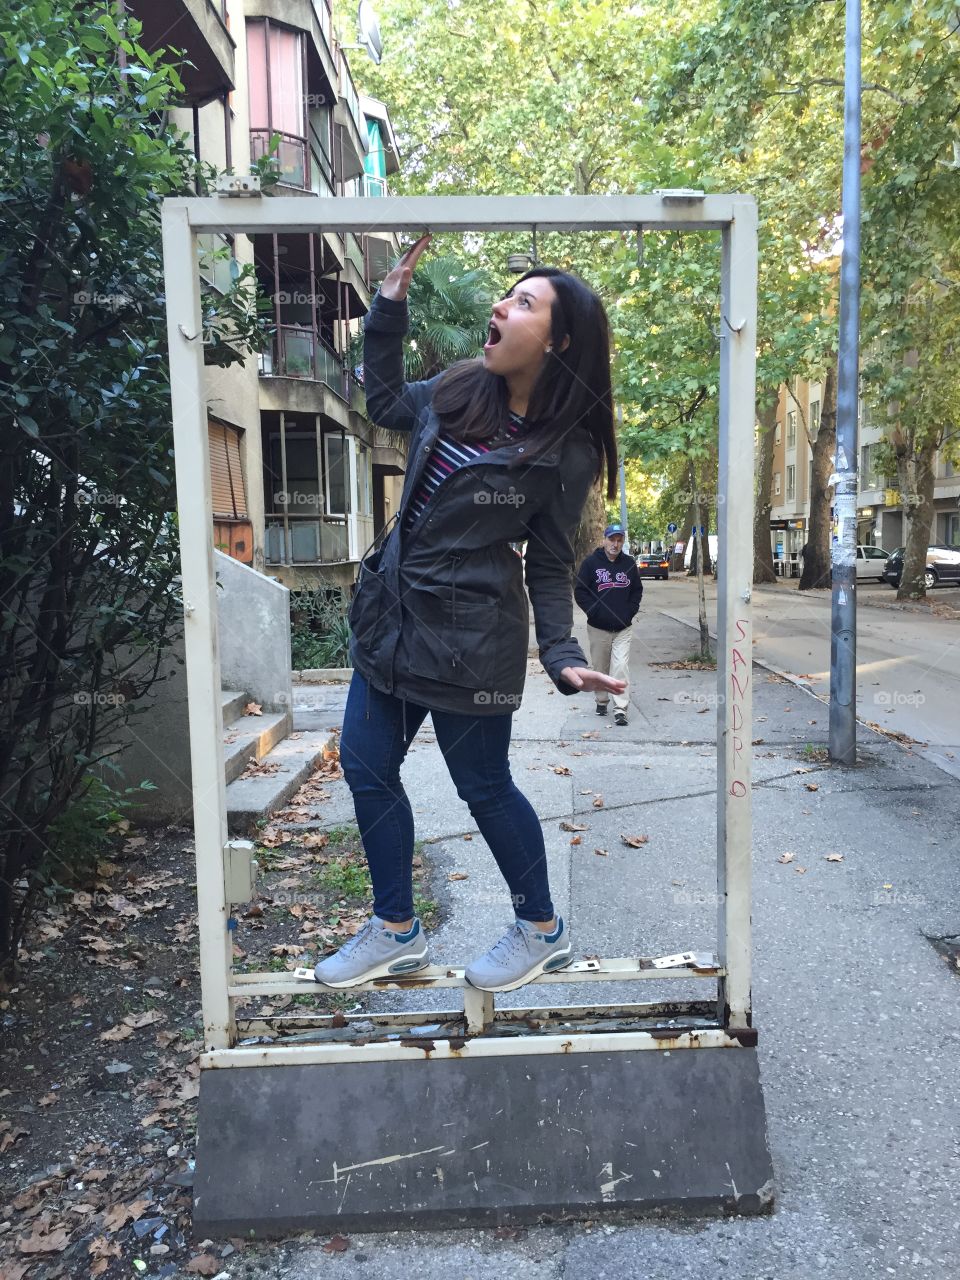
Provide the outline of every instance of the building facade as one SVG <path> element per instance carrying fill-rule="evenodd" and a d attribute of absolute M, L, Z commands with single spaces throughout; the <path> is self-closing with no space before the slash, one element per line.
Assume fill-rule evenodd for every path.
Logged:
<path fill-rule="evenodd" d="M 796 379 L 788 386 L 781 387 L 774 444 L 770 523 L 771 546 L 776 573 L 786 576 L 800 575 L 800 551 L 807 538 L 812 484 L 812 444 L 819 430 L 823 384 Z M 862 398 L 859 404 L 859 452 L 857 519 L 857 543 L 890 551 L 904 544 L 906 533 L 902 501 L 895 479 L 881 475 L 877 463 L 879 445 L 884 436 L 884 426 Z M 941 454 L 935 462 L 935 513 L 930 533 L 930 542 L 960 547 L 960 470 Z"/>
<path fill-rule="evenodd" d="M 398 250 L 395 235 L 375 232 L 361 236 L 323 231 L 320 205 L 313 234 L 202 236 L 199 270 L 206 289 L 229 288 L 232 261 L 253 264 L 261 291 L 271 300 L 275 336 L 259 357 L 228 369 L 207 368 L 209 439 L 214 517 L 211 535 L 217 548 L 296 591 L 352 584 L 360 557 L 396 508 L 405 461 L 403 442 L 373 426 L 366 417 L 360 370 L 351 367 L 350 347 L 375 290 Z M 277 193 L 321 201 L 356 195 L 388 197 L 390 176 L 400 168 L 396 140 L 384 105 L 358 95 L 328 0 L 128 0 L 127 6 L 144 24 L 144 47 L 182 49 L 190 64 L 177 64 L 186 89 L 183 104 L 171 113 L 172 121 L 192 137 L 195 156 L 219 170 L 247 174 L 251 163 L 270 156 L 278 172 Z"/>

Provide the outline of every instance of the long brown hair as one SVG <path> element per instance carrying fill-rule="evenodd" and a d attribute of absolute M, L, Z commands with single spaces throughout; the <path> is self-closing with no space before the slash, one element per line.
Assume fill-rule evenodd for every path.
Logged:
<path fill-rule="evenodd" d="M 606 459 L 607 498 L 615 497 L 618 460 L 612 406 L 609 327 L 604 307 L 598 296 L 578 277 L 553 267 L 534 267 L 517 282 L 534 277 L 547 278 L 555 291 L 551 307 L 552 349 L 547 352 L 530 397 L 527 416 L 530 432 L 525 442 L 524 462 L 552 447 L 570 431 L 585 430 L 593 441 L 599 459 L 598 476 Z M 508 391 L 505 379 L 485 369 L 481 359 L 459 361 L 439 376 L 432 399 L 442 430 L 457 440 L 472 441 L 488 439 L 508 424 Z"/>

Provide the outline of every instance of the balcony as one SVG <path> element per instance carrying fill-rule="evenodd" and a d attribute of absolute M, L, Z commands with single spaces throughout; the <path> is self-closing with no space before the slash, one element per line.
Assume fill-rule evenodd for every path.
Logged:
<path fill-rule="evenodd" d="M 352 79 L 346 57 L 342 50 L 338 50 L 339 96 L 334 115 L 335 124 L 341 136 L 342 144 L 343 170 L 339 177 L 344 181 L 360 176 L 363 172 L 368 143 L 366 127 L 357 92 Z"/>
<path fill-rule="evenodd" d="M 279 176 L 278 180 L 281 184 L 308 191 L 307 144 L 304 138 L 277 130 L 259 129 L 252 129 L 250 133 L 251 151 L 251 162 L 255 161 L 271 154 L 270 142 L 273 135 L 279 136 L 279 144 L 274 160 Z"/>
<path fill-rule="evenodd" d="M 185 90 L 184 101 L 187 105 L 201 107 L 235 88 L 235 44 L 227 28 L 223 0 L 127 0 L 126 9 L 144 25 L 139 42 L 149 52 L 171 48 L 184 50 L 187 58 L 175 62 Z"/>
<path fill-rule="evenodd" d="M 268 564 L 281 565 L 342 563 L 349 560 L 347 517 L 320 515 L 287 513 L 281 516 L 267 515 L 265 523 L 265 557 Z"/>
<path fill-rule="evenodd" d="M 304 325 L 278 325 L 272 349 L 261 353 L 257 362 L 261 376 L 303 379 L 322 383 L 349 404 L 350 390 L 349 376 L 344 369 L 341 357 L 314 331 Z"/>

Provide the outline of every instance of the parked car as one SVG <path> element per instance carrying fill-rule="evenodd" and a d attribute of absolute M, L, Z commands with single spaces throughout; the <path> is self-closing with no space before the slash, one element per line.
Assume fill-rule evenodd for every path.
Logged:
<path fill-rule="evenodd" d="M 880 548 L 866 545 L 857 545 L 856 550 L 856 580 L 862 579 L 884 581 L 884 570 L 888 557 L 888 553 Z"/>
<path fill-rule="evenodd" d="M 928 547 L 926 569 L 924 579 L 927 590 L 939 585 L 951 585 L 960 584 L 960 548 L 948 546 L 944 544 L 934 544 Z M 887 558 L 883 571 L 883 579 L 895 588 L 899 586 L 903 568 L 904 547 L 898 547 Z"/>
<path fill-rule="evenodd" d="M 669 553 L 665 551 L 652 551 L 637 554 L 636 559 L 637 566 L 640 577 L 651 577 L 658 579 L 667 580 L 669 576 Z"/>

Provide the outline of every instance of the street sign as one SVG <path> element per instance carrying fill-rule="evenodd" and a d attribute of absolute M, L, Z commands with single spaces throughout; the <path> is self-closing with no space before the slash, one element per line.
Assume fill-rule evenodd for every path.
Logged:
<path fill-rule="evenodd" d="M 672 522 L 668 524 L 667 529 L 668 533 L 673 534 L 677 532 L 678 527 L 676 523 Z"/>

